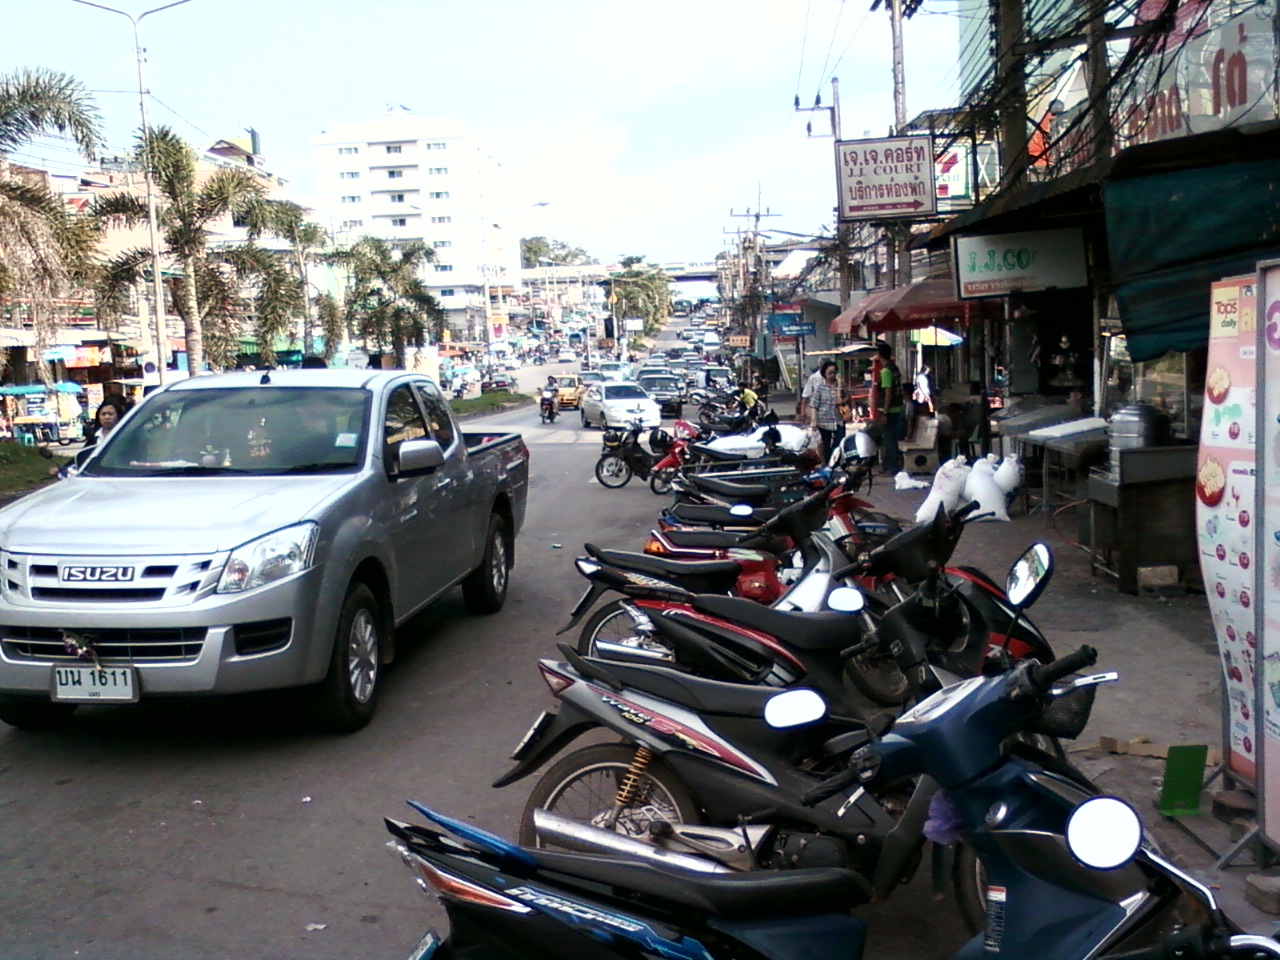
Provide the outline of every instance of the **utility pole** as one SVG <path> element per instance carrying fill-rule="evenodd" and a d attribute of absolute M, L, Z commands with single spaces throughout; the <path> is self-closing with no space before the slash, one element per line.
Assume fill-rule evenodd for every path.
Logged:
<path fill-rule="evenodd" d="M 1002 147 L 1001 162 L 1001 182 L 1011 185 L 1020 179 L 1027 161 L 1027 107 L 1023 55 L 1017 48 L 1024 31 L 1022 0 L 993 0 L 996 12 L 997 67 L 1000 93 L 1000 132 Z"/>
<path fill-rule="evenodd" d="M 745 213 L 736 213 L 731 209 L 729 215 L 736 218 L 745 218 L 753 221 L 749 242 L 752 251 L 750 268 L 746 263 L 745 248 L 748 242 L 744 240 L 744 296 L 751 296 L 752 317 L 751 332 L 757 337 L 762 331 L 761 317 L 764 298 L 764 288 L 766 281 L 766 264 L 761 247 L 760 228 L 760 219 L 783 216 L 780 214 L 773 214 L 768 207 L 761 214 L 758 195 L 756 211 L 747 208 Z M 751 278 L 751 268 L 755 271 L 754 282 Z"/>
<path fill-rule="evenodd" d="M 850 306 L 852 293 L 850 256 L 851 228 L 842 222 L 839 215 L 843 200 L 839 194 L 839 154 L 837 149 L 835 158 L 837 194 L 835 234 L 836 238 L 837 266 L 840 307 L 842 311 Z M 832 76 L 832 107 L 822 107 L 820 97 L 816 98 L 813 107 L 801 108 L 797 96 L 794 109 L 798 112 L 824 111 L 829 113 L 831 136 L 838 145 L 841 138 L 841 123 L 839 93 L 839 79 Z M 826 136 L 823 134 L 813 134 L 811 121 L 806 128 L 808 136 Z"/>

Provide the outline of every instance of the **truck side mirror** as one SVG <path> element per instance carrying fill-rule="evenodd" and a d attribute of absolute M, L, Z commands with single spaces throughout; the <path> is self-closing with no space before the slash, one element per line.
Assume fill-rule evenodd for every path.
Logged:
<path fill-rule="evenodd" d="M 427 472 L 441 466 L 445 463 L 444 453 L 438 442 L 430 439 L 406 440 L 400 444 L 396 455 L 398 462 L 398 475 L 403 476 Z"/>

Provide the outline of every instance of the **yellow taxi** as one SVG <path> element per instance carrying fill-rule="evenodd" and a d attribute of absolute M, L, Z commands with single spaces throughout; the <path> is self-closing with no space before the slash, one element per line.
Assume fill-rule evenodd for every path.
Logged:
<path fill-rule="evenodd" d="M 579 404 L 580 386 L 581 386 L 579 377 L 575 375 L 562 375 L 556 377 L 559 408 L 578 408 Z"/>

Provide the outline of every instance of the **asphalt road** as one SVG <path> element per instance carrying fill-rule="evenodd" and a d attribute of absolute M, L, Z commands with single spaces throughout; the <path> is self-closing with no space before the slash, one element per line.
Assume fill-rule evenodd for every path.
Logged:
<path fill-rule="evenodd" d="M 571 562 L 583 541 L 635 548 L 662 503 L 637 481 L 618 491 L 602 490 L 591 477 L 601 433 L 581 430 L 573 416 L 544 427 L 530 406 L 467 424 L 467 428 L 523 431 L 533 453 L 528 519 L 519 539 L 511 592 L 504 611 L 488 618 L 470 617 L 458 596 L 447 597 L 401 631 L 398 661 L 386 674 L 378 716 L 368 729 L 342 738 L 309 733 L 285 696 L 81 709 L 67 730 L 26 734 L 0 726 L 0 959 L 87 958 L 95 960 L 198 960 L 267 958 L 319 960 L 405 956 L 428 923 L 444 924 L 444 910 L 418 892 L 411 874 L 385 852 L 382 815 L 410 816 L 402 801 L 413 798 L 511 837 L 532 779 L 498 791 L 488 786 L 508 765 L 507 756 L 534 716 L 551 701 L 533 663 L 554 653 L 554 635 L 582 588 Z M 869 954 L 902 958 L 945 956 L 960 943 L 950 908 L 931 902 L 927 885 L 919 880 L 901 896 L 866 912 L 873 925 Z M 523 378 L 569 370 L 553 365 L 520 371 Z"/>

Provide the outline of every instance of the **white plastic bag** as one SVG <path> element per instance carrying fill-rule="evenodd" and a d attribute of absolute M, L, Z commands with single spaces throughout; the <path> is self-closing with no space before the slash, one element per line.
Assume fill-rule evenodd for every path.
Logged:
<path fill-rule="evenodd" d="M 974 463 L 967 476 L 963 495 L 965 502 L 977 499 L 977 494 L 974 488 L 975 482 L 982 478 L 992 479 L 994 472 L 994 465 L 986 459 L 979 459 Z"/>
<path fill-rule="evenodd" d="M 988 514 L 983 520 L 1009 521 L 1006 504 L 1006 496 L 996 483 L 992 472 L 975 470 L 971 473 L 966 493 L 971 500 L 976 500 L 979 505 L 973 516 Z"/>
<path fill-rule="evenodd" d="M 998 487 L 1006 494 L 1011 494 L 1022 485 L 1023 478 L 1023 468 L 1017 455 L 1008 455 L 1002 462 L 995 472 L 994 479 Z"/>
<path fill-rule="evenodd" d="M 931 491 L 917 511 L 915 518 L 918 523 L 930 522 L 934 519 L 939 505 L 943 506 L 948 512 L 954 510 L 958 505 L 964 489 L 966 475 L 968 468 L 955 461 L 948 461 L 938 468 Z"/>
<path fill-rule="evenodd" d="M 928 482 L 914 479 L 905 471 L 901 471 L 894 476 L 895 490 L 901 491 L 903 490 L 922 489 L 929 486 Z"/>

